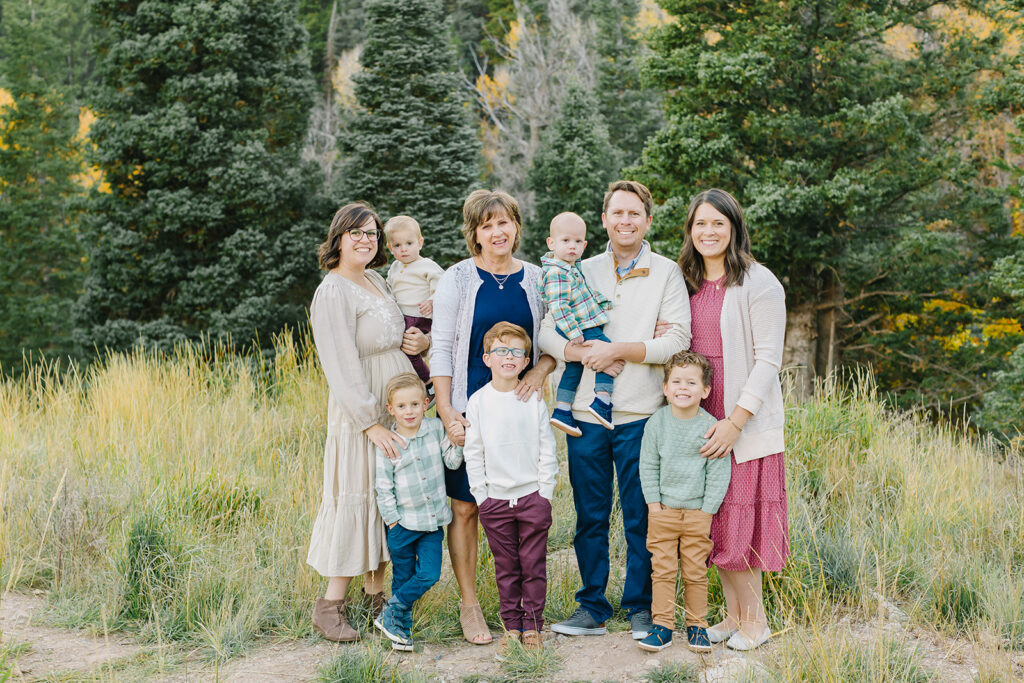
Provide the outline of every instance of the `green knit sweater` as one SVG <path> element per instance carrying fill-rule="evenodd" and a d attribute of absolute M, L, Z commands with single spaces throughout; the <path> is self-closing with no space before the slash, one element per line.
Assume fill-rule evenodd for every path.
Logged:
<path fill-rule="evenodd" d="M 699 509 L 710 514 L 717 513 L 728 487 L 731 474 L 731 455 L 716 459 L 703 458 L 698 451 L 707 442 L 703 435 L 717 421 L 701 407 L 695 417 L 686 420 L 675 417 L 670 406 L 664 406 L 651 416 L 645 427 L 640 452 L 639 471 L 643 493 L 647 503 L 659 503 L 672 508 Z"/>

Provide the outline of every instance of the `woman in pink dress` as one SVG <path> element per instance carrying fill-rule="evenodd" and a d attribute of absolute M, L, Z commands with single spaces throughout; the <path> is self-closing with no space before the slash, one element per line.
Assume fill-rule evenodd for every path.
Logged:
<path fill-rule="evenodd" d="M 732 476 L 725 499 L 710 528 L 714 546 L 708 562 L 718 568 L 726 604 L 726 619 L 708 629 L 710 642 L 726 642 L 731 649 L 751 650 L 770 638 L 762 597 L 762 571 L 781 571 L 789 554 L 788 522 L 785 483 L 783 430 L 784 408 L 779 378 L 786 321 L 784 289 L 774 275 L 751 257 L 750 241 L 740 205 L 728 192 L 712 189 L 699 193 L 691 202 L 685 227 L 685 239 L 678 262 L 691 295 L 692 333 L 691 349 L 708 357 L 714 368 L 713 387 L 701 405 L 719 421 L 707 432 L 708 441 L 700 451 L 708 458 L 732 457 Z"/>

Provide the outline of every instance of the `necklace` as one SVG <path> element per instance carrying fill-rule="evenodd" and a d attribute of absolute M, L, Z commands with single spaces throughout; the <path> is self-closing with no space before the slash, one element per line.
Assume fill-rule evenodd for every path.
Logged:
<path fill-rule="evenodd" d="M 503 290 L 504 284 L 513 273 L 511 272 L 507 273 L 499 279 L 491 269 L 491 267 L 481 256 L 481 262 L 484 264 L 485 268 L 481 268 L 489 273 L 498 286 L 499 290 Z"/>
<path fill-rule="evenodd" d="M 488 271 L 491 276 L 494 280 L 498 286 L 499 290 L 502 290 L 505 283 L 511 275 L 511 273 L 505 275 L 500 279 L 492 272 Z"/>

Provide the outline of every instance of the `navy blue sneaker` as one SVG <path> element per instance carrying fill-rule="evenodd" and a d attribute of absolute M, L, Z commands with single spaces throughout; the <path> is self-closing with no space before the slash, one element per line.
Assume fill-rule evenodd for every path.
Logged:
<path fill-rule="evenodd" d="M 588 407 L 589 412 L 596 417 L 599 423 L 606 428 L 610 430 L 615 429 L 612 420 L 612 407 L 611 403 L 605 403 L 596 397 Z"/>
<path fill-rule="evenodd" d="M 411 635 L 404 625 L 404 606 L 396 602 L 392 598 L 380 615 L 374 621 L 374 626 L 384 634 L 392 643 L 392 649 L 403 651 L 413 651 Z"/>
<path fill-rule="evenodd" d="M 643 650 L 650 652 L 659 652 L 672 645 L 672 631 L 664 626 L 654 624 L 651 628 L 646 638 L 638 642 L 638 647 Z"/>
<path fill-rule="evenodd" d="M 574 418 L 570 410 L 559 409 L 555 409 L 552 414 L 550 421 L 551 425 L 571 436 L 578 437 L 582 435 L 582 432 Z"/>
<path fill-rule="evenodd" d="M 712 649 L 710 641 L 705 627 L 697 626 L 686 626 L 688 648 L 696 652 L 708 652 Z"/>

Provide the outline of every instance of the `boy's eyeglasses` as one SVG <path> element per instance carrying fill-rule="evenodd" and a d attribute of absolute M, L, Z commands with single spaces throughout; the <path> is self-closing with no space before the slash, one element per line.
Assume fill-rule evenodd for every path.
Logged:
<path fill-rule="evenodd" d="M 526 351 L 520 348 L 498 347 L 491 350 L 489 353 L 502 357 L 510 355 L 514 358 L 521 358 L 526 355 Z"/>
<path fill-rule="evenodd" d="M 354 241 L 360 241 L 364 235 L 371 241 L 376 241 L 379 239 L 381 232 L 379 229 L 365 230 L 358 228 L 351 228 L 346 231 L 353 240 Z"/>

